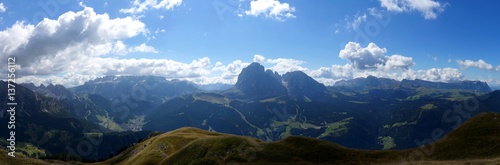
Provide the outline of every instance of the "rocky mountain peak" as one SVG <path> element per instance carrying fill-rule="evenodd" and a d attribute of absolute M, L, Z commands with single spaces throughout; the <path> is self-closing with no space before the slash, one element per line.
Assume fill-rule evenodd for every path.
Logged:
<path fill-rule="evenodd" d="M 313 79 L 303 72 L 301 71 L 296 71 L 292 72 L 289 72 L 283 75 L 283 80 L 285 85 L 288 90 L 289 95 L 296 97 L 302 97 L 304 96 L 310 98 L 315 98 L 323 96 L 326 92 L 327 91 L 326 87 L 322 84 Z"/>
<path fill-rule="evenodd" d="M 281 77 L 280 75 L 269 70 L 265 72 L 265 68 L 260 64 L 254 62 L 242 70 L 238 77 L 238 81 L 234 86 L 246 95 L 252 97 L 257 98 L 277 96 L 279 95 L 286 94 L 286 89 L 281 83 Z"/>

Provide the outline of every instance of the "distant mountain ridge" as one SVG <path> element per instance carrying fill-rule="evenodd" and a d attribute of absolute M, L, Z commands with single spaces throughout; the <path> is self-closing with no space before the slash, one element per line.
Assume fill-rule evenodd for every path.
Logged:
<path fill-rule="evenodd" d="M 171 98 L 185 94 L 194 92 L 198 90 L 195 85 L 187 81 L 175 80 L 167 80 L 163 77 L 153 76 L 105 76 L 105 77 L 94 79 L 96 80 L 91 80 L 80 86 L 74 87 L 70 89 L 78 93 L 86 93 L 99 94 L 107 98 L 115 98 L 125 94 L 125 95 L 129 95 L 133 92 L 136 92 L 138 94 L 146 94 L 145 98 L 146 97 L 158 97 L 162 99 Z M 143 97 L 142 95 L 137 97 Z"/>
<path fill-rule="evenodd" d="M 45 96 L 54 98 L 59 99 L 65 99 L 74 98 L 74 93 L 62 85 L 58 84 L 55 85 L 51 84 L 50 84 L 46 86 L 42 84 L 40 86 L 36 86 L 32 83 L 22 83 L 24 84 L 19 84 L 33 91 L 34 92 Z"/>
<path fill-rule="evenodd" d="M 287 88 L 289 95 L 298 98 L 296 97 L 301 97 L 314 98 L 312 99 L 318 98 L 324 96 L 327 92 L 327 88 L 322 84 L 313 79 L 303 72 L 301 71 L 296 71 L 292 72 L 289 72 L 283 75 L 283 83 L 286 88 Z"/>
<path fill-rule="evenodd" d="M 415 89 L 421 87 L 432 89 L 455 90 L 466 90 L 484 93 L 491 92 L 492 90 L 486 82 L 476 81 L 463 81 L 446 83 L 442 82 L 434 82 L 417 79 L 415 80 L 410 80 L 404 79 L 401 81 L 385 78 L 378 78 L 373 76 L 369 76 L 365 78 L 357 78 L 349 80 L 342 80 L 337 82 L 332 86 L 337 87 L 344 87 L 358 89 L 363 90 L 376 88 L 379 89 L 389 89 L 402 88 Z"/>

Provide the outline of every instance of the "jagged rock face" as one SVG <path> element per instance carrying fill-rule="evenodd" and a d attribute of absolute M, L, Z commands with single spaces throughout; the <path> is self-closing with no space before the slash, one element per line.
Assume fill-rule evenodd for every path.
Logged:
<path fill-rule="evenodd" d="M 310 98 L 315 98 L 323 96 L 326 92 L 327 91 L 326 87 L 322 84 L 318 82 L 304 73 L 300 71 L 296 71 L 292 72 L 289 72 L 283 75 L 283 80 L 285 83 L 285 85 L 288 90 L 289 95 L 290 95 L 294 97 L 302 97 L 304 96 Z"/>
<path fill-rule="evenodd" d="M 279 78 L 282 78 L 277 73 L 275 74 L 271 71 L 265 71 L 263 66 L 257 63 L 252 63 L 247 67 L 242 70 L 238 77 L 238 81 L 234 86 L 245 94 L 245 95 L 256 98 L 271 97 L 286 94 L 286 89 L 282 84 Z"/>
<path fill-rule="evenodd" d="M 44 86 L 42 83 L 39 87 L 36 86 L 32 83 L 28 83 L 26 84 L 20 84 L 23 86 L 29 89 L 38 94 L 42 94 L 41 95 L 50 97 L 58 99 L 69 99 L 73 98 L 73 93 L 69 90 L 63 86 L 58 84 L 57 85 L 49 84 L 48 86 Z"/>

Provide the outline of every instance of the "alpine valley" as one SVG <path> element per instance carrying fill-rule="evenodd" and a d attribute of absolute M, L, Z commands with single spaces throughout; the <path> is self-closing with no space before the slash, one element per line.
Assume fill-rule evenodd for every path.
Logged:
<path fill-rule="evenodd" d="M 339 164 L 404 163 L 450 164 L 463 163 L 482 164 L 500 161 L 500 90 L 494 91 L 485 83 L 477 81 L 462 81 L 446 83 L 420 80 L 395 80 L 370 76 L 337 82 L 332 86 L 325 86 L 301 71 L 288 72 L 282 75 L 266 69 L 258 63 L 253 63 L 242 70 L 235 85 L 218 84 L 212 85 L 198 85 L 190 82 L 151 76 L 106 76 L 89 81 L 82 85 L 70 88 L 59 85 L 16 84 L 16 158 L 7 156 L 8 150 L 0 150 L 0 164 L 200 164 L 221 164 L 232 163 L 255 164 L 279 163 L 290 164 Z M 9 130 L 0 129 L 0 148 L 8 148 Z M 0 123 L 8 123 L 10 118 L 5 106 L 0 108 Z M 7 82 L 1 81 L 0 93 L 7 93 Z M 1 94 L 0 104 L 7 105 L 7 95 Z"/>

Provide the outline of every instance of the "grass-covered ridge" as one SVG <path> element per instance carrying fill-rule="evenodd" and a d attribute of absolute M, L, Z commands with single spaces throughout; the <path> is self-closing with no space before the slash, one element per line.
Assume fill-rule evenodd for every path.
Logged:
<path fill-rule="evenodd" d="M 403 150 L 359 150 L 346 148 L 342 146 L 322 140 L 310 138 L 294 136 L 287 137 L 277 142 L 264 142 L 255 138 L 210 132 L 195 128 L 183 128 L 155 136 L 135 145 L 113 158 L 96 164 L 195 164 L 224 164 L 235 162 L 242 164 L 259 164 L 276 163 L 295 164 L 299 163 L 310 164 L 320 163 L 325 164 L 368 164 L 379 163 L 384 164 L 401 163 L 405 164 L 418 163 L 438 164 L 445 163 L 451 164 L 456 163 L 466 163 L 479 164 L 493 162 L 500 158 L 500 113 L 481 113 L 471 119 L 442 139 L 428 145 L 418 148 Z"/>
<path fill-rule="evenodd" d="M 264 142 L 255 138 L 211 132 L 195 128 L 187 127 L 161 134 L 155 132 L 147 139 L 130 147 L 116 156 L 103 162 L 93 163 L 95 165 L 120 164 L 126 165 L 131 164 L 224 164 L 232 163 L 247 164 L 416 164 L 485 164 L 499 162 L 500 158 L 500 113 L 481 113 L 472 118 L 443 138 L 435 142 L 418 148 L 403 150 L 360 150 L 347 148 L 327 141 L 304 137 L 291 136 L 275 142 Z M 43 160 L 29 158 L 18 154 L 15 159 L 8 156 L 3 149 L 0 153 L 0 164 L 85 164 L 78 162 L 67 162 Z"/>

